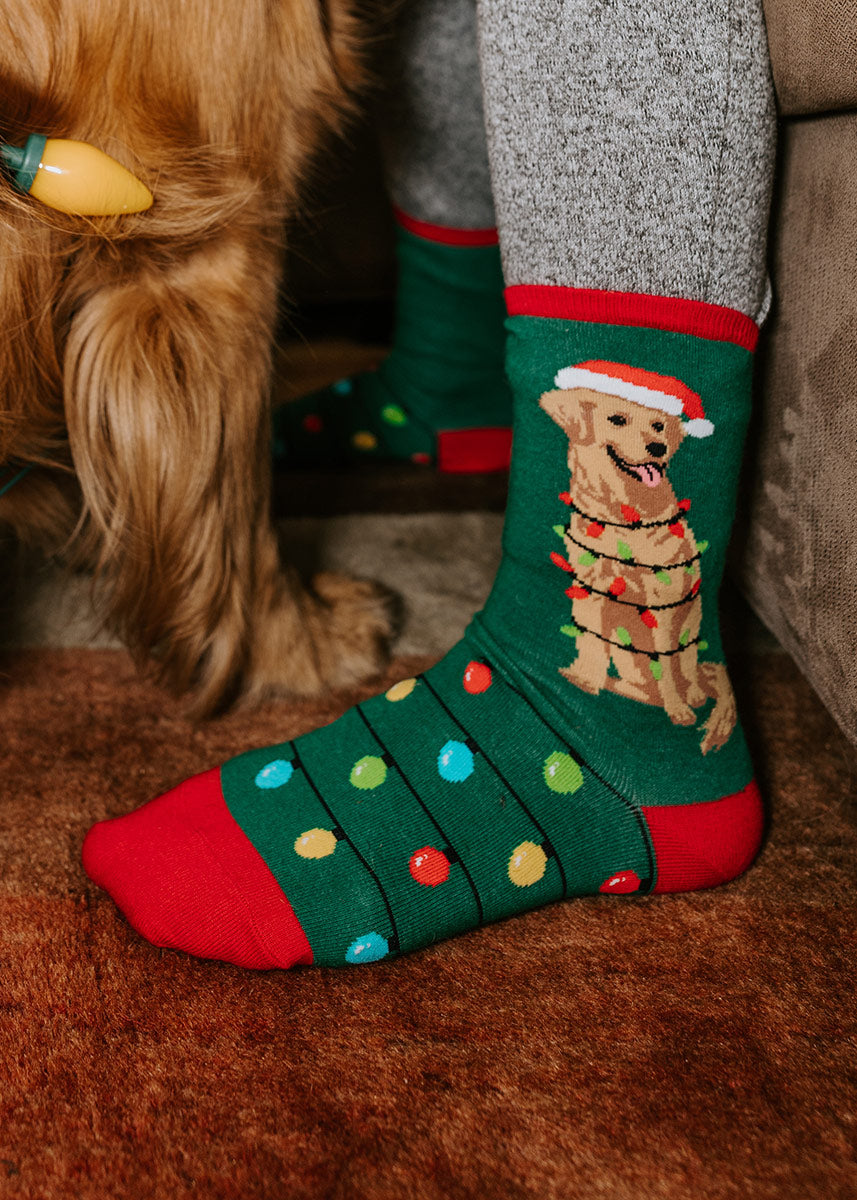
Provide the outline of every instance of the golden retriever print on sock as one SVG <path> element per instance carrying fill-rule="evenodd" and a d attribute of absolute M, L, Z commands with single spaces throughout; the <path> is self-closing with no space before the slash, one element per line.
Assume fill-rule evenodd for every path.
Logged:
<path fill-rule="evenodd" d="M 736 723 L 735 701 L 724 664 L 699 661 L 702 610 L 700 560 L 707 543 L 696 541 L 687 519 L 691 501 L 677 498 L 667 476 L 668 465 L 686 436 L 702 438 L 713 434 L 713 425 L 705 418 L 700 397 L 678 379 L 612 362 L 588 361 L 558 371 L 554 389 L 541 396 L 540 405 L 568 437 L 569 492 L 562 495 L 570 510 L 564 537 L 566 556 L 552 556 L 567 574 L 577 652 L 574 662 L 560 672 L 571 683 L 592 695 L 606 689 L 640 702 L 663 707 L 673 724 L 695 725 L 697 709 L 711 697 L 715 703 L 702 732 L 702 753 L 724 746 Z M 607 673 L 612 658 L 616 674 Z"/>

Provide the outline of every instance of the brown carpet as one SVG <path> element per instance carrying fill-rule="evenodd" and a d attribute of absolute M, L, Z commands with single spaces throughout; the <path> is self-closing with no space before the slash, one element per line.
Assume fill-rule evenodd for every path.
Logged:
<path fill-rule="evenodd" d="M 809 689 L 784 656 L 756 657 L 740 682 L 772 815 L 769 837 L 758 865 L 744 878 L 716 892 L 638 900 L 595 898 L 541 910 L 393 963 L 355 970 L 254 974 L 153 949 L 139 939 L 81 873 L 78 854 L 85 828 L 254 743 L 288 738 L 334 715 L 347 699 L 293 708 L 278 704 L 195 728 L 157 690 L 138 680 L 120 651 L 67 650 L 23 652 L 3 660 L 0 700 L 0 1196 L 32 1200 L 144 1198 L 519 1198 L 678 1200 L 857 1197 L 857 1001 L 855 758 Z M 423 664 L 398 660 L 389 680 Z"/>

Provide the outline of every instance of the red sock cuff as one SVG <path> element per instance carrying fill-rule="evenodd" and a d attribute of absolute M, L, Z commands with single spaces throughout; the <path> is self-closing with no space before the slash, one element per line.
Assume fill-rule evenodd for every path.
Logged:
<path fill-rule="evenodd" d="M 466 229 L 440 225 L 424 221 L 411 216 L 400 209 L 393 207 L 394 216 L 398 224 L 407 231 L 424 239 L 446 245 L 472 247 L 495 245 L 499 242 L 496 228 Z"/>
<path fill-rule="evenodd" d="M 736 344 L 752 352 L 758 342 L 759 328 L 751 318 L 734 309 L 699 301 L 651 295 L 543 285 L 516 285 L 504 289 L 509 316 L 520 315 L 653 328 Z"/>

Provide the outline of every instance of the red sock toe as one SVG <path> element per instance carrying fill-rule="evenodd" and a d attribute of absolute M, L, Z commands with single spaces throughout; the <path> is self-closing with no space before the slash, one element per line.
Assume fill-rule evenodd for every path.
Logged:
<path fill-rule="evenodd" d="M 312 950 L 290 904 L 265 863 L 232 818 L 223 799 L 218 768 L 192 778 L 126 816 L 98 823 L 89 831 L 83 846 L 83 865 L 91 880 L 108 892 L 136 930 L 154 944 L 252 968 L 284 968 L 312 962 Z"/>

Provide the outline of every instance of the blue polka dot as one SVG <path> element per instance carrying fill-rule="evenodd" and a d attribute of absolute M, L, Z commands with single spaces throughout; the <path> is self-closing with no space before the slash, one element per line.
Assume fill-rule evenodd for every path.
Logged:
<path fill-rule="evenodd" d="M 331 385 L 331 389 L 335 395 L 345 396 L 349 395 L 353 390 L 353 383 L 351 379 L 347 378 L 343 378 L 335 382 Z"/>
<path fill-rule="evenodd" d="M 474 756 L 470 748 L 463 742 L 450 740 L 442 748 L 439 754 L 437 766 L 440 776 L 445 780 L 451 782 L 464 782 L 474 771 Z"/>
<path fill-rule="evenodd" d="M 354 940 L 346 951 L 346 962 L 353 964 L 359 964 L 377 961 L 385 957 L 389 952 L 389 944 L 384 937 L 373 931 Z"/>
<path fill-rule="evenodd" d="M 271 789 L 280 787 L 288 783 L 294 772 L 293 762 L 279 759 L 270 762 L 260 769 L 255 778 L 255 786 L 264 789 Z"/>

